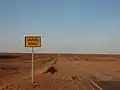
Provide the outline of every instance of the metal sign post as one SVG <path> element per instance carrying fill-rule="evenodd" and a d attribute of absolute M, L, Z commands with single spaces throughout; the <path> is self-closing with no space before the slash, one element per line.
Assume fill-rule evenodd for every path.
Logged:
<path fill-rule="evenodd" d="M 34 47 L 41 47 L 41 37 L 39 36 L 26 36 L 25 39 L 25 47 L 31 47 L 32 49 L 32 58 L 31 71 L 32 83 L 34 83 L 35 82 L 34 77 Z"/>
<path fill-rule="evenodd" d="M 32 83 L 34 83 L 34 47 L 32 47 L 32 64 L 31 73 L 32 79 Z"/>

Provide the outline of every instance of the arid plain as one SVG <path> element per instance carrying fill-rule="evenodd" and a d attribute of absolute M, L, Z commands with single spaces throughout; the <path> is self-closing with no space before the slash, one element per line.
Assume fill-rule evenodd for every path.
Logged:
<path fill-rule="evenodd" d="M 32 84 L 31 79 L 31 54 L 25 53 L 1 53 L 0 56 L 0 90 L 120 90 L 120 81 L 119 83 L 120 77 L 120 55 L 96 54 L 44 54 L 35 54 L 34 61 L 34 76 L 35 82 L 36 83 Z"/>

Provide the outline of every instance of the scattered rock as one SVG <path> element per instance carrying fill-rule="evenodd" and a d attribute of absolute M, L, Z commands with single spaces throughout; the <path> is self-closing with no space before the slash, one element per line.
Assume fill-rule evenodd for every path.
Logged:
<path fill-rule="evenodd" d="M 52 65 L 54 65 L 58 62 L 57 61 L 56 59 Z"/>
<path fill-rule="evenodd" d="M 51 86 L 54 88 L 56 88 L 56 84 L 55 84 Z"/>
<path fill-rule="evenodd" d="M 38 84 L 35 82 L 33 82 L 32 88 L 34 88 L 38 87 Z"/>
<path fill-rule="evenodd" d="M 48 68 L 46 72 L 44 72 L 44 74 L 49 73 L 51 73 L 53 76 L 57 71 L 58 70 L 54 67 L 52 66 Z"/>
<path fill-rule="evenodd" d="M 72 76 L 73 81 L 74 80 L 77 79 L 77 76 Z"/>
<path fill-rule="evenodd" d="M 1 87 L 0 86 L 0 90 L 3 90 L 8 88 L 12 86 L 9 84 L 7 84 L 5 85 Z"/>
<path fill-rule="evenodd" d="M 92 76 L 90 77 L 94 80 L 98 79 L 94 76 Z"/>
<path fill-rule="evenodd" d="M 83 60 L 90 61 L 88 60 L 90 59 L 86 58 Z"/>
<path fill-rule="evenodd" d="M 6 88 L 8 88 L 12 85 L 8 84 L 7 83 Z"/>

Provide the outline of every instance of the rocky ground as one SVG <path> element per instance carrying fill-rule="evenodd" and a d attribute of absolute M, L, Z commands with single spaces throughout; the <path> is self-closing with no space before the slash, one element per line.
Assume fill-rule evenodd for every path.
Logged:
<path fill-rule="evenodd" d="M 96 90 L 96 89 L 91 82 L 91 81 L 95 82 L 100 81 L 115 81 L 115 80 L 119 81 L 120 79 L 120 55 L 99 55 L 71 54 L 45 54 L 37 54 L 36 53 L 34 62 L 35 68 L 35 73 L 34 75 L 35 83 L 32 83 L 31 80 L 31 54 L 0 54 L 0 90 Z"/>

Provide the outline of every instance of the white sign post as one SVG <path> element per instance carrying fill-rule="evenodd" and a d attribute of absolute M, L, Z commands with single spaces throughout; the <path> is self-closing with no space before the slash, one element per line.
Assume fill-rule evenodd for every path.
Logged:
<path fill-rule="evenodd" d="M 32 83 L 34 83 L 34 47 L 32 47 L 32 69 L 31 73 L 32 79 Z"/>
<path fill-rule="evenodd" d="M 32 64 L 31 67 L 32 65 L 31 70 L 32 83 L 34 83 L 35 82 L 34 77 L 34 47 L 41 47 L 41 37 L 39 36 L 26 36 L 25 39 L 25 47 L 31 47 L 32 49 Z"/>

